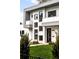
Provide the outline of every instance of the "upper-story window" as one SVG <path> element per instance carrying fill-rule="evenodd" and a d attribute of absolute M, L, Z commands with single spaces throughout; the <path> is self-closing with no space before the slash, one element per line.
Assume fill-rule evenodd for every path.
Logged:
<path fill-rule="evenodd" d="M 49 11 L 48 13 L 48 17 L 51 17 L 56 16 L 56 10 L 52 11 Z"/>
<path fill-rule="evenodd" d="M 39 22 L 41 22 L 43 18 L 43 12 L 39 12 Z"/>
<path fill-rule="evenodd" d="M 33 14 L 32 13 L 31 18 L 33 18 Z"/>
<path fill-rule="evenodd" d="M 34 17 L 35 20 L 38 19 L 38 14 L 35 14 Z"/>
<path fill-rule="evenodd" d="M 28 21 L 30 20 L 30 12 L 26 12 L 25 16 L 26 18 L 25 17 L 26 21 Z"/>
<path fill-rule="evenodd" d="M 38 27 L 38 22 L 35 22 L 34 25 L 34 27 Z"/>

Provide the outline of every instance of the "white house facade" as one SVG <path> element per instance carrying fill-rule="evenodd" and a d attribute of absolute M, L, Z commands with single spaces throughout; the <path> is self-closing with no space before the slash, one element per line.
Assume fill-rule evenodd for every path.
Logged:
<path fill-rule="evenodd" d="M 59 1 L 57 0 L 45 0 L 45 2 L 40 3 L 37 5 L 27 8 L 24 9 L 24 14 L 23 25 L 25 29 L 26 27 L 29 31 L 29 40 L 31 40 L 31 42 L 38 41 L 39 43 L 43 43 L 54 42 L 56 41 L 56 37 L 59 33 Z"/>
<path fill-rule="evenodd" d="M 29 31 L 28 33 L 29 29 L 23 27 L 23 15 L 21 13 L 20 18 L 20 37 L 25 34 L 27 33 L 28 35 Z"/>

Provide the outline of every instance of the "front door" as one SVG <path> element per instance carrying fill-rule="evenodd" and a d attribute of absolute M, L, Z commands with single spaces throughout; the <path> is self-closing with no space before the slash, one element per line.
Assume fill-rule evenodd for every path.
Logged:
<path fill-rule="evenodd" d="M 51 28 L 47 28 L 47 42 L 51 42 Z"/>

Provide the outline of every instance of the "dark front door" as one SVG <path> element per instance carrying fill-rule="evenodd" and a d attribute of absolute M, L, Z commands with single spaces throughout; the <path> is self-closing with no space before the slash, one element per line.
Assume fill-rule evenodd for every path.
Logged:
<path fill-rule="evenodd" d="M 51 28 L 47 28 L 47 42 L 51 42 Z"/>

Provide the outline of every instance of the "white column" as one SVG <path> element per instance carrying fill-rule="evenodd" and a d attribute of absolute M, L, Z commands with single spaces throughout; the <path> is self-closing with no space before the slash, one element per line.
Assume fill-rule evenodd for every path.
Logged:
<path fill-rule="evenodd" d="M 45 38 L 46 34 L 45 31 L 46 33 L 45 27 L 44 25 L 43 30 L 43 43 L 46 43 L 46 36 Z"/>
<path fill-rule="evenodd" d="M 33 34 L 31 30 L 29 30 L 29 41 L 30 39 L 32 43 L 33 40 Z"/>
<path fill-rule="evenodd" d="M 23 11 L 23 26 L 25 29 L 26 25 L 26 11 Z"/>

